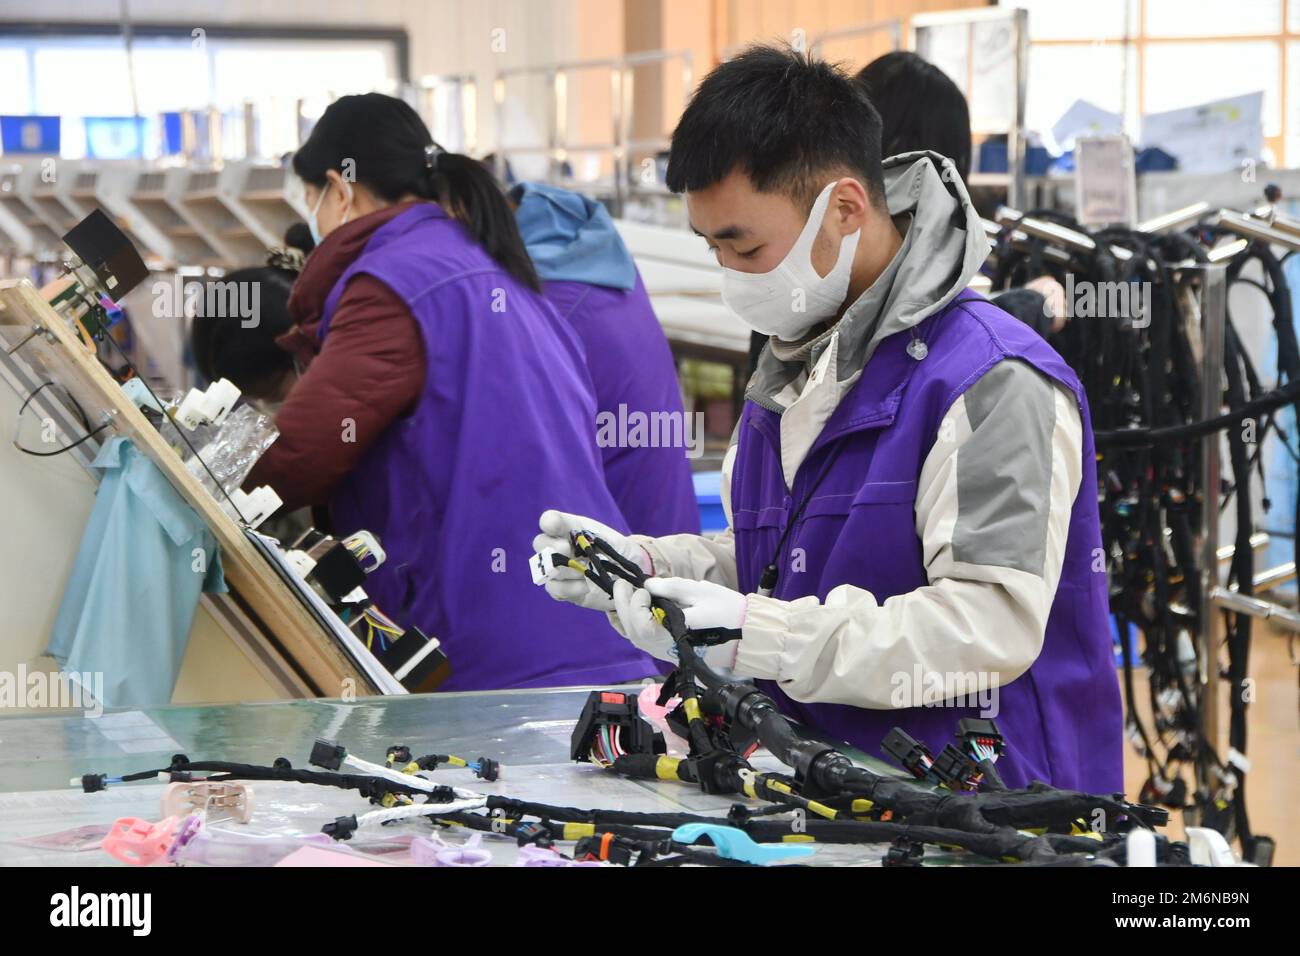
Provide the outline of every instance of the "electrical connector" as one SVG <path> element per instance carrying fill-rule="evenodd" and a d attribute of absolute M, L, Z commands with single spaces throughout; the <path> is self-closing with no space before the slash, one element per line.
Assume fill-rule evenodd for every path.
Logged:
<path fill-rule="evenodd" d="M 915 739 L 900 728 L 894 728 L 886 736 L 881 746 L 882 751 L 907 771 L 919 779 L 925 779 L 930 776 L 930 770 L 934 761 L 933 756 L 925 744 Z"/>
<path fill-rule="evenodd" d="M 404 766 L 412 761 L 412 755 L 408 745 L 395 745 L 388 748 L 386 754 L 387 763 L 390 765 L 398 764 Z"/>
<path fill-rule="evenodd" d="M 312 748 L 309 758 L 309 764 L 331 771 L 338 771 L 347 753 L 346 749 L 336 743 L 321 738 L 317 738 Z"/>
<path fill-rule="evenodd" d="M 229 516 L 240 519 L 251 528 L 257 528 L 283 505 L 283 501 L 270 485 L 262 485 L 247 493 L 240 489 L 233 489 L 229 494 L 229 502 L 223 501 L 222 508 L 229 514 L 232 510 L 238 513 Z"/>
<path fill-rule="evenodd" d="M 528 824 L 519 824 L 515 830 L 515 834 L 518 846 L 535 845 L 544 848 L 550 848 L 553 844 L 549 829 L 540 823 L 530 823 Z"/>
<path fill-rule="evenodd" d="M 581 861 L 601 861 L 623 866 L 630 866 L 635 849 L 624 841 L 608 832 L 597 836 L 583 837 L 576 842 L 574 850 L 574 859 Z"/>
<path fill-rule="evenodd" d="M 924 845 L 905 838 L 901 838 L 895 841 L 882 859 L 883 866 L 890 867 L 921 867 L 924 851 Z"/>
<path fill-rule="evenodd" d="M 84 793 L 92 793 L 101 791 L 107 788 L 107 775 L 102 773 L 96 774 L 91 773 L 82 776 L 80 782 Z"/>
<path fill-rule="evenodd" d="M 380 662 L 404 687 L 413 692 L 428 692 L 442 682 L 451 673 L 448 660 L 437 639 L 427 636 L 417 627 L 410 627 L 376 656 Z"/>
<path fill-rule="evenodd" d="M 499 762 L 490 758 L 484 756 L 480 756 L 476 764 L 469 764 L 470 768 L 478 778 L 491 782 L 499 780 L 501 766 Z"/>
<path fill-rule="evenodd" d="M 578 762 L 592 762 L 591 753 L 599 734 L 606 728 L 612 729 L 618 749 L 624 754 L 662 754 L 667 751 L 663 736 L 639 715 L 637 696 L 615 691 L 595 691 L 590 693 L 571 738 L 571 760 Z"/>
<path fill-rule="evenodd" d="M 220 425 L 230 413 L 241 394 L 239 389 L 228 380 L 223 378 L 209 386 L 206 391 L 191 389 L 175 413 L 175 420 L 192 432 L 201 424 Z"/>
<path fill-rule="evenodd" d="M 349 840 L 358 828 L 357 816 L 353 815 L 337 817 L 334 822 L 323 824 L 321 832 L 336 840 Z"/>
<path fill-rule="evenodd" d="M 358 559 L 348 547 L 341 542 L 337 542 L 316 559 L 316 563 L 308 575 L 309 580 L 319 585 L 332 603 L 336 605 L 344 603 L 345 598 L 365 583 L 366 573 Z"/>
<path fill-rule="evenodd" d="M 975 761 L 964 751 L 952 743 L 948 743 L 934 760 L 930 771 L 952 790 L 967 790 L 974 789 L 980 777 L 980 770 Z"/>
<path fill-rule="evenodd" d="M 980 718 L 964 718 L 958 721 L 957 738 L 968 751 L 980 758 L 988 756 L 995 760 L 1002 754 L 1005 748 L 1005 740 L 992 720 Z"/>
<path fill-rule="evenodd" d="M 529 562 L 533 583 L 539 586 L 544 585 L 551 577 L 554 570 L 559 567 L 564 567 L 568 565 L 569 557 L 554 549 L 548 548 L 533 555 Z"/>

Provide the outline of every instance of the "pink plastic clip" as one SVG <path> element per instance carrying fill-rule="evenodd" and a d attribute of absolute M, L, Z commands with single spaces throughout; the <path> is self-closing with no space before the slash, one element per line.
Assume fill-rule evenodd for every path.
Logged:
<path fill-rule="evenodd" d="M 429 836 L 416 836 L 410 843 L 410 854 L 413 862 L 421 866 L 460 867 L 477 867 L 488 866 L 492 860 L 491 852 L 481 848 L 482 834 L 473 834 L 463 845 L 457 846 L 447 844 L 436 833 Z"/>
<path fill-rule="evenodd" d="M 603 862 L 595 860 L 587 861 L 579 861 L 565 857 L 554 849 L 538 847 L 534 844 L 529 844 L 520 848 L 515 865 L 525 867 L 603 867 L 607 865 Z"/>
<path fill-rule="evenodd" d="M 175 831 L 181 820 L 176 816 L 170 816 L 157 823 L 130 817 L 118 819 L 100 844 L 103 849 L 121 862 L 136 866 L 148 866 L 166 855 L 172 843 Z"/>
<path fill-rule="evenodd" d="M 194 781 L 169 784 L 164 790 L 161 806 L 163 816 L 181 816 L 194 811 L 203 812 L 221 811 L 241 823 L 247 823 L 252 816 L 254 801 L 253 787 L 245 784 L 218 782 Z"/>

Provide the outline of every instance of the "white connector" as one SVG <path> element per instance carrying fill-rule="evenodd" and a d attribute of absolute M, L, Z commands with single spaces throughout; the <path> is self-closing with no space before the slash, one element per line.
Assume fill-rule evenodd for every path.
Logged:
<path fill-rule="evenodd" d="M 282 505 L 282 500 L 270 485 L 263 485 L 247 493 L 237 488 L 230 493 L 231 502 L 239 513 L 239 517 L 251 528 L 256 528 Z"/>
<path fill-rule="evenodd" d="M 529 563 L 533 583 L 538 586 L 543 585 L 550 579 L 556 567 L 554 557 L 559 556 L 567 562 L 567 558 L 555 549 L 548 548 L 533 555 Z"/>
<path fill-rule="evenodd" d="M 197 389 L 191 389 L 179 406 L 175 416 L 176 421 L 191 431 L 204 424 L 220 425 L 226 418 L 240 397 L 241 392 L 233 383 L 223 378 L 202 392 Z"/>

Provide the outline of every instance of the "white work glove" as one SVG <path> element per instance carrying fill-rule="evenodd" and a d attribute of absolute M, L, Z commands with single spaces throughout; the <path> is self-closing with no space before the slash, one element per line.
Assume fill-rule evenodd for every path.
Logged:
<path fill-rule="evenodd" d="M 734 667 L 746 609 L 746 596 L 718 584 L 679 578 L 650 578 L 644 588 L 635 588 L 629 582 L 619 579 L 614 584 L 614 610 L 619 628 L 632 644 L 658 659 L 676 663 L 678 657 L 676 648 L 667 630 L 652 614 L 651 596 L 670 599 L 682 608 L 687 628 L 699 632 L 734 632 L 734 639 L 699 650 L 707 664 L 716 669 Z"/>
<path fill-rule="evenodd" d="M 640 545 L 606 525 L 594 519 L 548 509 L 539 518 L 540 533 L 533 540 L 534 553 L 550 548 L 571 558 L 573 552 L 569 536 L 575 532 L 587 532 L 603 540 L 623 557 L 632 561 L 648 574 L 652 571 L 650 557 Z M 552 598 L 592 609 L 612 612 L 616 609 L 613 600 L 591 581 L 579 572 L 570 568 L 554 568 L 544 587 Z"/>

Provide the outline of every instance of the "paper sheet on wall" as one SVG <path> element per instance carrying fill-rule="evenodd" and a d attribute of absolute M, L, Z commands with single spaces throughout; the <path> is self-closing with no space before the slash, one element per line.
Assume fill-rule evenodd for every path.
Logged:
<path fill-rule="evenodd" d="M 972 43 L 973 65 L 969 98 L 971 126 L 975 133 L 1002 132 L 1015 126 L 1017 98 L 1017 55 L 1014 22 L 1009 18 L 1004 20 L 980 21 L 972 25 Z"/>
<path fill-rule="evenodd" d="M 1141 142 L 1144 147 L 1155 146 L 1178 158 L 1180 171 L 1194 173 L 1215 173 L 1241 168 L 1243 163 L 1259 159 L 1263 149 L 1262 104 L 1264 94 L 1260 91 L 1180 109 L 1143 115 Z"/>
<path fill-rule="evenodd" d="M 1065 112 L 1051 129 L 1051 133 L 1061 151 L 1072 149 L 1078 136 L 1107 136 L 1123 133 L 1123 116 L 1119 113 L 1107 111 L 1084 99 L 1077 99 Z"/>

